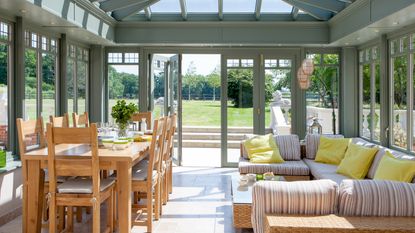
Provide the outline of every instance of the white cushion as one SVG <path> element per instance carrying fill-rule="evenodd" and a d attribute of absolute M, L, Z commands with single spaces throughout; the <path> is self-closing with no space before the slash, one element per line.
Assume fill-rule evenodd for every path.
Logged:
<path fill-rule="evenodd" d="M 73 193 L 88 194 L 92 194 L 93 192 L 93 188 L 92 179 L 90 178 L 75 178 L 66 181 L 58 186 L 57 189 L 58 189 L 58 193 Z M 114 184 L 116 182 L 112 179 L 101 179 L 100 182 L 100 191 L 104 191 L 107 188 Z"/>

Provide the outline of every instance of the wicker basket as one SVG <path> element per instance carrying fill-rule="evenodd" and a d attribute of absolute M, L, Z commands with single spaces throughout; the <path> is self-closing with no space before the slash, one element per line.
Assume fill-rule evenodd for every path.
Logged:
<path fill-rule="evenodd" d="M 235 228 L 252 228 L 251 217 L 251 204 L 233 204 L 233 223 Z"/>
<path fill-rule="evenodd" d="M 301 233 L 305 232 L 310 233 L 360 233 L 364 232 L 367 233 L 375 232 L 384 233 L 415 232 L 415 218 L 411 217 L 342 217 L 334 215 L 320 216 L 284 216 L 268 215 L 265 220 L 264 233 Z"/>

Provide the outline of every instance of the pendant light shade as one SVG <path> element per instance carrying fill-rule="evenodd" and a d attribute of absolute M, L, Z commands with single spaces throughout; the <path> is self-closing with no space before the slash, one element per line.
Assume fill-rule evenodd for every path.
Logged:
<path fill-rule="evenodd" d="M 297 72 L 297 77 L 299 85 L 300 88 L 304 90 L 309 88 L 310 84 L 310 79 L 309 75 L 305 74 L 303 71 L 302 67 L 300 67 Z"/>
<path fill-rule="evenodd" d="M 301 68 L 302 69 L 304 74 L 308 75 L 312 75 L 312 74 L 314 70 L 314 64 L 312 59 L 308 58 L 307 58 L 303 60 Z"/>

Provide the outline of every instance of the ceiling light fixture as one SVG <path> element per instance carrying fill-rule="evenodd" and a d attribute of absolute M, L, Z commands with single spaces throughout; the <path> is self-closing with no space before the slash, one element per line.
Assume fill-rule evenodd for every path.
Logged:
<path fill-rule="evenodd" d="M 375 33 L 379 33 L 381 31 L 379 29 L 375 29 L 374 31 Z"/>
<path fill-rule="evenodd" d="M 399 22 L 398 21 L 394 21 L 392 24 L 396 26 L 397 25 L 399 25 Z"/>
<path fill-rule="evenodd" d="M 362 38 L 359 37 L 357 37 L 356 40 L 358 41 Z"/>
<path fill-rule="evenodd" d="M 24 9 L 21 9 L 20 12 L 22 13 L 26 13 L 28 11 Z"/>
<path fill-rule="evenodd" d="M 345 45 L 349 45 L 351 43 L 346 42 Z"/>

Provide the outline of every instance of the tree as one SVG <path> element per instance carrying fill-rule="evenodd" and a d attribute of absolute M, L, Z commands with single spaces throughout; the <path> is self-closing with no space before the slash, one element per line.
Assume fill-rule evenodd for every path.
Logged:
<path fill-rule="evenodd" d="M 232 101 L 233 105 L 238 108 L 244 108 L 253 107 L 253 70 L 249 69 L 233 69 L 228 71 L 228 96 Z"/>
<path fill-rule="evenodd" d="M 216 88 L 218 88 L 221 86 L 220 73 L 220 67 L 218 66 L 216 66 L 214 70 L 207 76 L 207 80 L 208 84 L 213 90 L 213 101 L 217 100 L 216 99 Z"/>
<path fill-rule="evenodd" d="M 183 81 L 183 85 L 187 86 L 188 90 L 188 100 L 192 99 L 191 98 L 191 88 L 195 88 L 197 85 L 198 79 L 196 73 L 196 68 L 193 61 L 190 63 L 185 75 L 184 74 Z"/>

